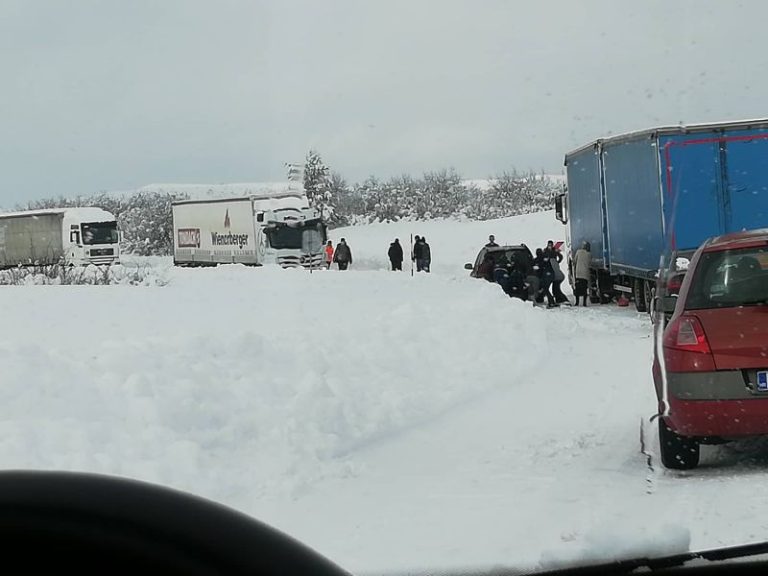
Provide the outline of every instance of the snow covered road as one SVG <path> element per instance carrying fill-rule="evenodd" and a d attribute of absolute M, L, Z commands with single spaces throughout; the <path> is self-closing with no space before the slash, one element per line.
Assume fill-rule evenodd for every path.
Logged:
<path fill-rule="evenodd" d="M 635 551 L 661 553 L 690 545 L 694 548 L 762 539 L 768 525 L 759 488 L 768 475 L 766 448 L 759 441 L 704 451 L 703 468 L 691 473 L 669 473 L 649 466 L 640 451 L 640 422 L 655 411 L 650 373 L 651 329 L 646 316 L 613 307 L 540 309 L 506 298 L 496 286 L 469 278 L 462 268 L 491 232 L 504 242 L 525 241 L 536 247 L 563 230 L 548 213 L 489 223 L 429 223 L 412 230 L 427 235 L 435 258 L 435 274 L 412 276 L 381 271 L 388 239 L 410 235 L 410 224 L 376 225 L 336 231 L 351 244 L 357 265 L 349 273 L 288 271 L 227 266 L 216 269 L 170 271 L 167 287 L 6 287 L 0 291 L 0 467 L 59 468 L 119 474 L 174 486 L 229 504 L 289 532 L 354 572 L 374 573 L 423 568 L 502 565 L 525 566 L 561 559 Z M 648 446 L 656 452 L 654 429 L 646 428 Z"/>

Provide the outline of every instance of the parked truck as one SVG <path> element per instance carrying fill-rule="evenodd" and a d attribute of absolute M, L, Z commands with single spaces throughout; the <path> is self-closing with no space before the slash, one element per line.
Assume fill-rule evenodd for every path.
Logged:
<path fill-rule="evenodd" d="M 327 239 L 327 228 L 321 214 L 310 206 L 303 192 L 287 191 L 240 197 L 177 201 L 172 203 L 174 243 L 174 263 L 179 266 L 207 266 L 225 263 L 239 263 L 251 265 L 277 264 L 285 268 L 298 267 L 317 269 L 324 265 L 323 247 Z"/>
<path fill-rule="evenodd" d="M 71 266 L 116 264 L 120 262 L 119 235 L 117 223 L 113 214 L 98 208 L 84 207 L 80 208 L 62 208 L 0 213 L 0 268 L 33 265 L 62 264 Z"/>
<path fill-rule="evenodd" d="M 606 302 L 623 293 L 634 299 L 636 309 L 644 312 L 651 302 L 662 263 L 693 252 L 706 238 L 730 232 L 768 227 L 768 119 L 657 128 L 599 139 L 566 154 L 567 189 L 555 199 L 556 217 L 565 224 L 569 258 L 585 240 L 591 244 L 591 267 L 590 298 L 592 302 Z"/>

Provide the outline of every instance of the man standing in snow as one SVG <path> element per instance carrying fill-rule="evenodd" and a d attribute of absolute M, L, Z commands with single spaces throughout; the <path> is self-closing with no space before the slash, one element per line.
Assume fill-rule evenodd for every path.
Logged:
<path fill-rule="evenodd" d="M 417 235 L 415 237 L 415 241 L 411 258 L 416 262 L 417 272 L 422 270 L 421 266 L 422 262 L 422 253 L 423 251 L 421 243 L 421 237 Z"/>
<path fill-rule="evenodd" d="M 420 269 L 428 273 L 430 272 L 431 258 L 431 252 L 429 244 L 426 242 L 426 238 L 422 236 L 420 240 L 421 246 L 421 264 Z M 418 259 L 417 261 L 417 268 L 418 266 Z"/>
<path fill-rule="evenodd" d="M 351 250 L 347 244 L 345 238 L 341 238 L 333 257 L 333 261 L 337 263 L 339 270 L 347 270 L 348 266 L 352 264 L 352 259 Z"/>
<path fill-rule="evenodd" d="M 579 298 L 583 298 L 583 306 L 587 307 L 587 299 L 590 274 L 591 255 L 589 242 L 584 241 L 580 249 L 577 250 L 574 256 L 574 271 L 575 285 L 574 294 L 576 298 L 576 306 L 579 306 Z"/>
<path fill-rule="evenodd" d="M 396 238 L 392 244 L 391 242 L 388 252 L 388 256 L 391 263 L 391 271 L 402 271 L 403 251 L 402 247 L 399 242 L 399 239 Z"/>
<path fill-rule="evenodd" d="M 489 242 L 484 246 L 487 248 L 498 247 L 499 245 L 495 242 L 495 238 L 494 234 L 489 236 Z"/>

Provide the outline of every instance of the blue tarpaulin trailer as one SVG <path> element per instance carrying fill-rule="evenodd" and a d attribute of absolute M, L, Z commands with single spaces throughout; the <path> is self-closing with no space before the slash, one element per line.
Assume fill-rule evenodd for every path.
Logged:
<path fill-rule="evenodd" d="M 768 119 L 656 128 L 597 140 L 566 154 L 567 191 L 556 200 L 557 217 L 566 224 L 569 246 L 575 249 L 584 241 L 591 242 L 592 266 L 591 296 L 593 301 L 609 300 L 621 292 L 633 294 L 637 308 L 644 311 L 652 293 L 663 256 L 695 250 L 707 238 L 730 232 L 768 227 Z"/>

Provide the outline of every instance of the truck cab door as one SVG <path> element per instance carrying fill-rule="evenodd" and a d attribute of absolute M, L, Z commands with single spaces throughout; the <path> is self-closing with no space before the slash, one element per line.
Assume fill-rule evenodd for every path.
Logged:
<path fill-rule="evenodd" d="M 74 244 L 78 247 L 82 246 L 81 245 L 80 232 L 78 226 L 72 225 L 70 230 L 70 234 L 69 238 L 70 244 Z"/>

